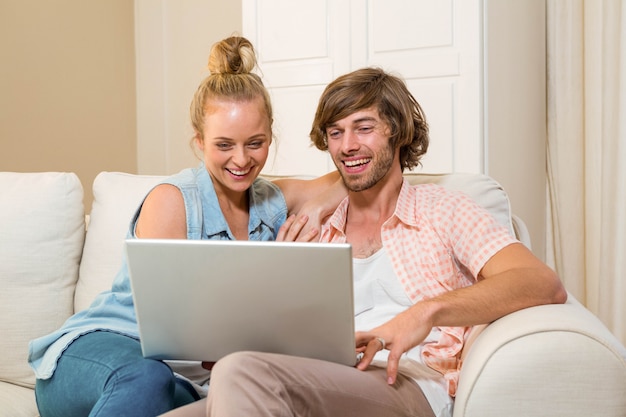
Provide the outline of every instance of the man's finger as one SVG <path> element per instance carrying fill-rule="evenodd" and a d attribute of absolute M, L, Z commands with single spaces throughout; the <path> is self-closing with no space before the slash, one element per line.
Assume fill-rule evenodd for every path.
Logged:
<path fill-rule="evenodd" d="M 399 361 L 401 354 L 399 356 L 396 351 L 392 348 L 388 357 L 387 362 L 387 383 L 392 386 L 396 381 L 399 363 Z"/>

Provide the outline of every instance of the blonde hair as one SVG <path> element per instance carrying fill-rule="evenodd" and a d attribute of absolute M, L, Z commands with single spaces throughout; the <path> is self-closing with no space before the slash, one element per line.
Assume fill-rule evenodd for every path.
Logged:
<path fill-rule="evenodd" d="M 214 100 L 252 101 L 260 97 L 263 101 L 269 122 L 270 132 L 273 121 L 273 113 L 269 94 L 260 77 L 252 72 L 257 64 L 256 54 L 253 46 L 250 41 L 243 37 L 232 36 L 214 44 L 211 49 L 208 64 L 210 75 L 203 80 L 194 95 L 190 108 L 191 123 L 195 133 L 192 143 L 197 139 L 204 140 L 203 134 L 204 118 L 208 102 Z"/>

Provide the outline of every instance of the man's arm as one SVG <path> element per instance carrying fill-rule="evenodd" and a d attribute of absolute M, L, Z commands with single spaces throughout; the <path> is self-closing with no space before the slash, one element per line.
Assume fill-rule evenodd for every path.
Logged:
<path fill-rule="evenodd" d="M 286 179 L 275 180 L 274 183 L 279 186 L 285 198 L 290 215 L 295 214 L 297 218 L 293 225 L 304 222 L 305 226 L 300 228 L 294 227 L 282 234 L 289 240 L 294 240 L 300 236 L 310 234 L 313 229 L 319 231 L 324 220 L 331 215 L 339 204 L 347 195 L 347 191 L 337 171 L 330 173 L 312 180 Z"/>
<path fill-rule="evenodd" d="M 357 333 L 357 344 L 364 355 L 357 368 L 365 369 L 381 346 L 376 337 L 384 339 L 390 352 L 387 369 L 388 380 L 390 384 L 394 383 L 397 375 L 398 363 L 402 354 L 423 341 L 434 327 L 461 326 L 462 327 L 491 322 L 505 315 L 524 308 L 546 304 L 564 303 L 567 298 L 567 293 L 556 273 L 532 254 L 530 250 L 520 243 L 515 243 L 504 248 L 491 257 L 479 273 L 478 282 L 472 286 L 448 292 L 439 296 L 417 303 L 388 322 L 368 332 Z"/>
<path fill-rule="evenodd" d="M 337 170 L 316 178 L 308 180 L 288 178 L 277 179 L 273 181 L 281 190 L 285 198 L 290 215 L 299 213 L 310 200 L 324 194 L 329 202 L 324 204 L 324 214 L 328 215 L 332 213 L 339 203 L 347 194 L 347 192 Z"/>

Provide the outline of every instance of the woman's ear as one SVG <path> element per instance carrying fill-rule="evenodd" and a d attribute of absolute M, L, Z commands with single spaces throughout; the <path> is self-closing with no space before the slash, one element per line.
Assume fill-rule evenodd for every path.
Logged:
<path fill-rule="evenodd" d="M 193 139 L 195 144 L 200 151 L 204 151 L 204 141 L 203 141 L 201 133 L 197 132 L 196 132 Z"/>

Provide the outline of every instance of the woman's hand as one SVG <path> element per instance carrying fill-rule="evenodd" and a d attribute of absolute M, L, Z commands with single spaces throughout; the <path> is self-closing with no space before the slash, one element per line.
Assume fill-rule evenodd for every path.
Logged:
<path fill-rule="evenodd" d="M 301 214 L 297 216 L 295 214 L 289 216 L 283 225 L 279 229 L 276 241 L 299 242 L 310 242 L 316 239 L 319 233 L 319 224 L 311 224 L 309 221 L 309 216 L 306 214 Z"/>

